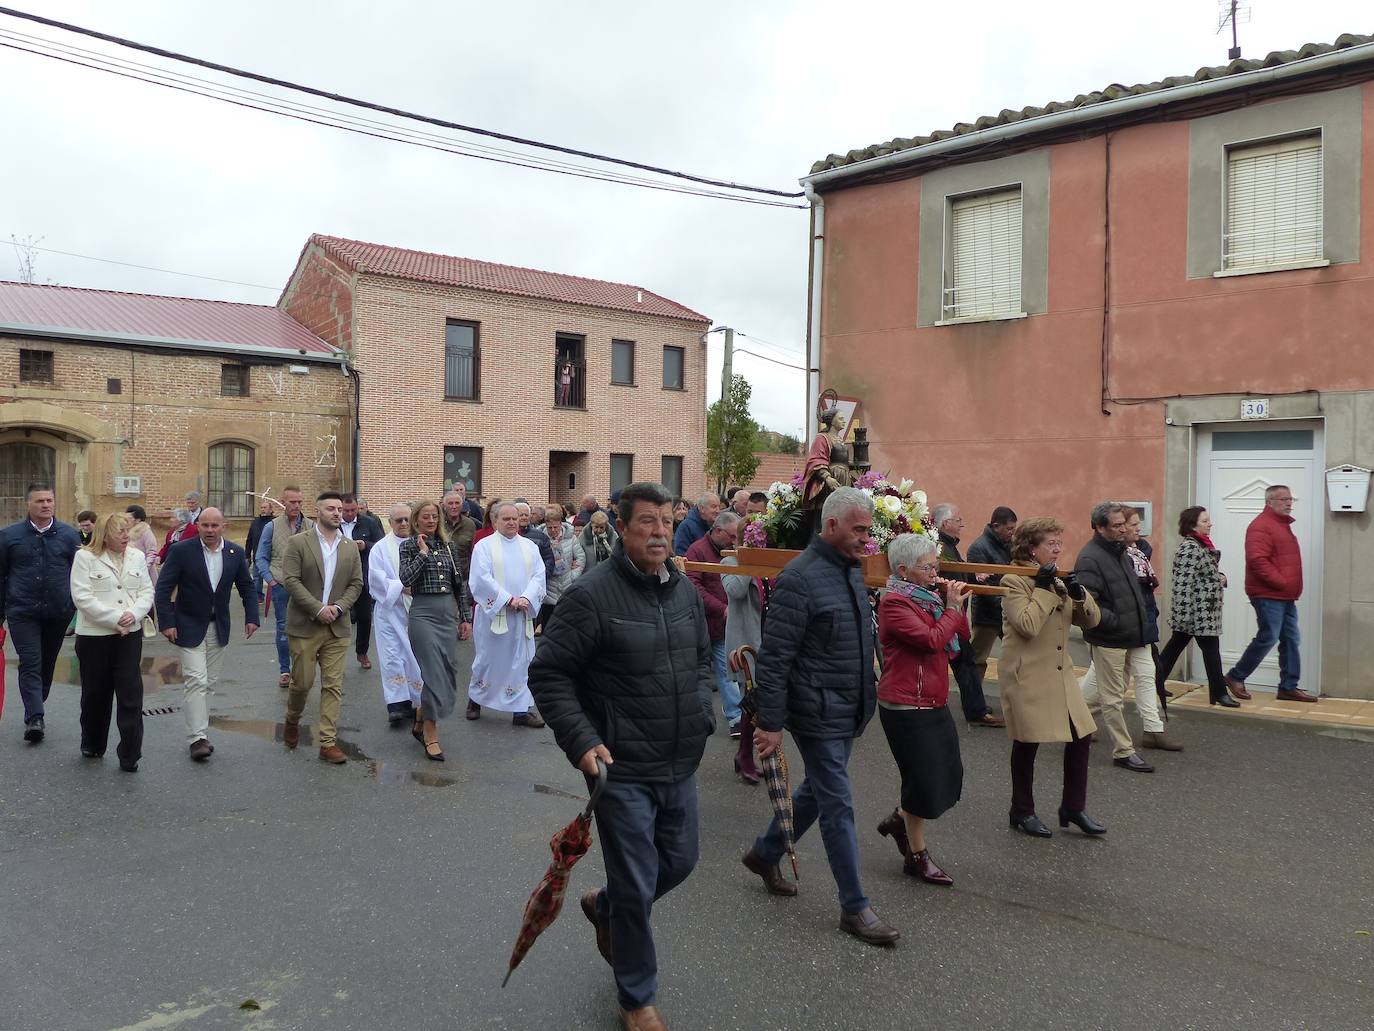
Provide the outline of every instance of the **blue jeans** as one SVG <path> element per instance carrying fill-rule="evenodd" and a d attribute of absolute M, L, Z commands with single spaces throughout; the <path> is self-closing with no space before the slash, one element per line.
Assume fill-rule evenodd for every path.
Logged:
<path fill-rule="evenodd" d="M 24 724 L 29 724 L 45 715 L 44 704 L 49 695 L 58 658 L 63 646 L 69 622 L 67 618 L 40 618 L 12 615 L 8 619 L 10 637 L 19 659 L 17 683 L 24 707 Z"/>
<path fill-rule="evenodd" d="M 1244 683 L 1264 659 L 1277 641 L 1280 676 L 1278 690 L 1293 691 L 1299 687 L 1301 669 L 1300 654 L 1300 635 L 1296 602 L 1261 598 L 1250 598 L 1259 623 L 1257 633 L 1228 675 Z"/>
<path fill-rule="evenodd" d="M 286 674 L 291 672 L 291 659 L 288 638 L 286 632 L 286 620 L 289 595 L 284 585 L 279 583 L 271 587 L 272 597 L 272 604 L 276 622 L 275 640 L 279 665 L 279 673 Z"/>
<path fill-rule="evenodd" d="M 686 879 L 698 861 L 698 812 L 696 774 L 675 783 L 609 781 L 594 813 L 607 877 L 606 886 L 597 894 L 596 911 L 599 923 L 609 921 L 612 962 L 620 1006 L 627 1011 L 655 1003 L 658 967 L 650 922 L 652 904 Z"/>
<path fill-rule="evenodd" d="M 725 644 L 723 640 L 712 642 L 712 663 L 718 685 L 722 706 L 727 723 L 733 725 L 741 720 L 741 688 L 728 671 Z"/>
<path fill-rule="evenodd" d="M 831 871 L 837 884 L 839 903 L 844 913 L 858 913 L 870 905 L 860 883 L 858 849 L 850 781 L 847 766 L 853 744 L 853 738 L 831 739 L 813 738 L 793 735 L 795 746 L 804 761 L 805 777 L 793 794 L 794 839 L 799 840 L 819 816 L 822 837 Z M 779 862 L 785 853 L 782 833 L 776 815 L 765 833 L 755 841 L 754 851 L 770 863 Z"/>

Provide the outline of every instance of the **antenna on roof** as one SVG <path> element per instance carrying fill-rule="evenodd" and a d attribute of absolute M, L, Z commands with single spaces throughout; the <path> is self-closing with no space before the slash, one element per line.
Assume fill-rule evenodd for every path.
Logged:
<path fill-rule="evenodd" d="M 1238 24 L 1242 22 L 1249 23 L 1251 19 L 1251 9 L 1249 5 L 1241 3 L 1240 0 L 1218 0 L 1219 12 L 1217 30 L 1218 35 L 1229 23 L 1232 31 L 1232 46 L 1228 52 L 1228 59 L 1233 61 L 1241 58 L 1241 50 L 1238 40 Z"/>

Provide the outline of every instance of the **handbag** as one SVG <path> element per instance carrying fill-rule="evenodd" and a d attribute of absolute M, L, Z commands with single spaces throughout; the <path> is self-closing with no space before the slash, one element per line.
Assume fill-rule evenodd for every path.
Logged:
<path fill-rule="evenodd" d="M 149 616 L 145 616 L 142 621 L 142 631 L 144 639 L 151 639 L 159 635 L 154 620 Z"/>

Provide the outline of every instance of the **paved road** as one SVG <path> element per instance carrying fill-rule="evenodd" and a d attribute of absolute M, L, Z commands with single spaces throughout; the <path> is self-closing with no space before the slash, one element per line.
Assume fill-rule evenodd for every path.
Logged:
<path fill-rule="evenodd" d="M 149 716 L 143 768 L 133 777 L 77 755 L 77 689 L 55 686 L 44 745 L 24 746 L 11 660 L 8 706 L 0 729 L 0 1023 L 7 1031 L 145 1029 L 615 1028 L 612 981 L 575 906 L 547 933 L 504 991 L 499 986 L 522 904 L 547 863 L 546 837 L 576 811 L 583 786 L 545 731 L 516 730 L 501 718 L 445 726 L 446 764 L 428 763 L 410 735 L 386 728 L 376 676 L 349 666 L 343 721 L 354 762 L 336 768 L 279 744 L 282 704 L 267 634 L 230 651 L 230 680 L 214 701 L 216 756 L 203 767 L 187 761 L 179 714 Z M 712 740 L 701 772 L 702 864 L 656 911 L 664 1010 L 675 1029 L 1027 1028 L 1374 1028 L 1374 937 L 1358 932 L 1374 930 L 1374 736 L 1181 715 L 1172 728 L 1188 747 L 1148 778 L 1112 768 L 1106 748 L 1094 753 L 1089 810 L 1112 828 L 1103 841 L 1065 832 L 1040 842 L 1007 831 L 1007 739 L 998 731 L 964 730 L 965 798 L 932 832 L 932 850 L 958 881 L 945 891 L 903 877 L 895 851 L 872 828 L 896 799 L 896 777 L 877 725 L 861 739 L 854 762 L 866 886 L 880 912 L 904 931 L 897 949 L 871 950 L 835 930 L 836 902 L 818 834 L 801 843 L 802 895 L 792 901 L 769 898 L 737 858 L 768 815 L 764 791 L 734 782 L 724 735 Z M 161 641 L 149 650 L 149 710 L 180 703 L 171 651 Z M 1054 814 L 1060 772 L 1050 752 L 1041 759 L 1041 814 Z M 601 860 L 596 848 L 575 872 L 574 891 L 596 884 Z"/>

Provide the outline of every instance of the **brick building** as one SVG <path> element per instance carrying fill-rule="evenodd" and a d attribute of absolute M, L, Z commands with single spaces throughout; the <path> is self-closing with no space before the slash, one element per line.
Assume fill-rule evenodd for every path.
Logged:
<path fill-rule="evenodd" d="M 354 393 L 341 355 L 275 307 L 5 282 L 0 283 L 0 523 L 22 517 L 24 485 L 37 479 L 55 482 L 59 518 L 69 521 L 84 507 L 102 512 L 138 503 L 158 522 L 194 488 L 231 517 L 230 533 L 238 538 L 257 507 L 249 492 L 298 483 L 308 494 L 345 483 Z"/>
<path fill-rule="evenodd" d="M 1065 520 L 1071 553 L 1089 537 L 1089 506 L 1109 495 L 1141 508 L 1156 549 L 1155 569 L 1168 578 L 1178 512 L 1191 504 L 1209 509 L 1229 586 L 1224 595 L 1221 649 L 1232 664 L 1256 628 L 1243 586 L 1243 540 L 1269 485 L 1287 484 L 1299 499 L 1293 513 L 1304 561 L 1304 593 L 1298 604 L 1305 689 L 1374 699 L 1374 558 L 1370 512 L 1328 508 L 1326 471 L 1374 465 L 1374 369 L 1368 359 L 1374 288 L 1374 36 L 1352 36 L 1130 87 L 1118 85 L 1041 107 L 1002 110 L 943 130 L 827 157 L 803 180 L 811 197 L 813 234 L 810 401 L 823 385 L 862 400 L 874 467 L 915 478 L 934 500 L 956 500 L 975 527 L 999 504 Z M 958 419 L 913 408 L 912 398 L 936 389 Z M 1264 689 L 1277 683 L 1273 652 L 1249 682 Z"/>
<path fill-rule="evenodd" d="M 375 508 L 396 499 L 436 496 L 456 479 L 464 479 L 470 496 L 575 502 L 585 493 L 605 494 L 633 480 L 661 480 L 678 493 L 694 494 L 704 488 L 705 431 L 706 317 L 644 288 L 316 235 L 307 242 L 279 305 L 315 335 L 348 354 L 360 377 L 361 421 L 358 439 L 358 483 Z"/>

